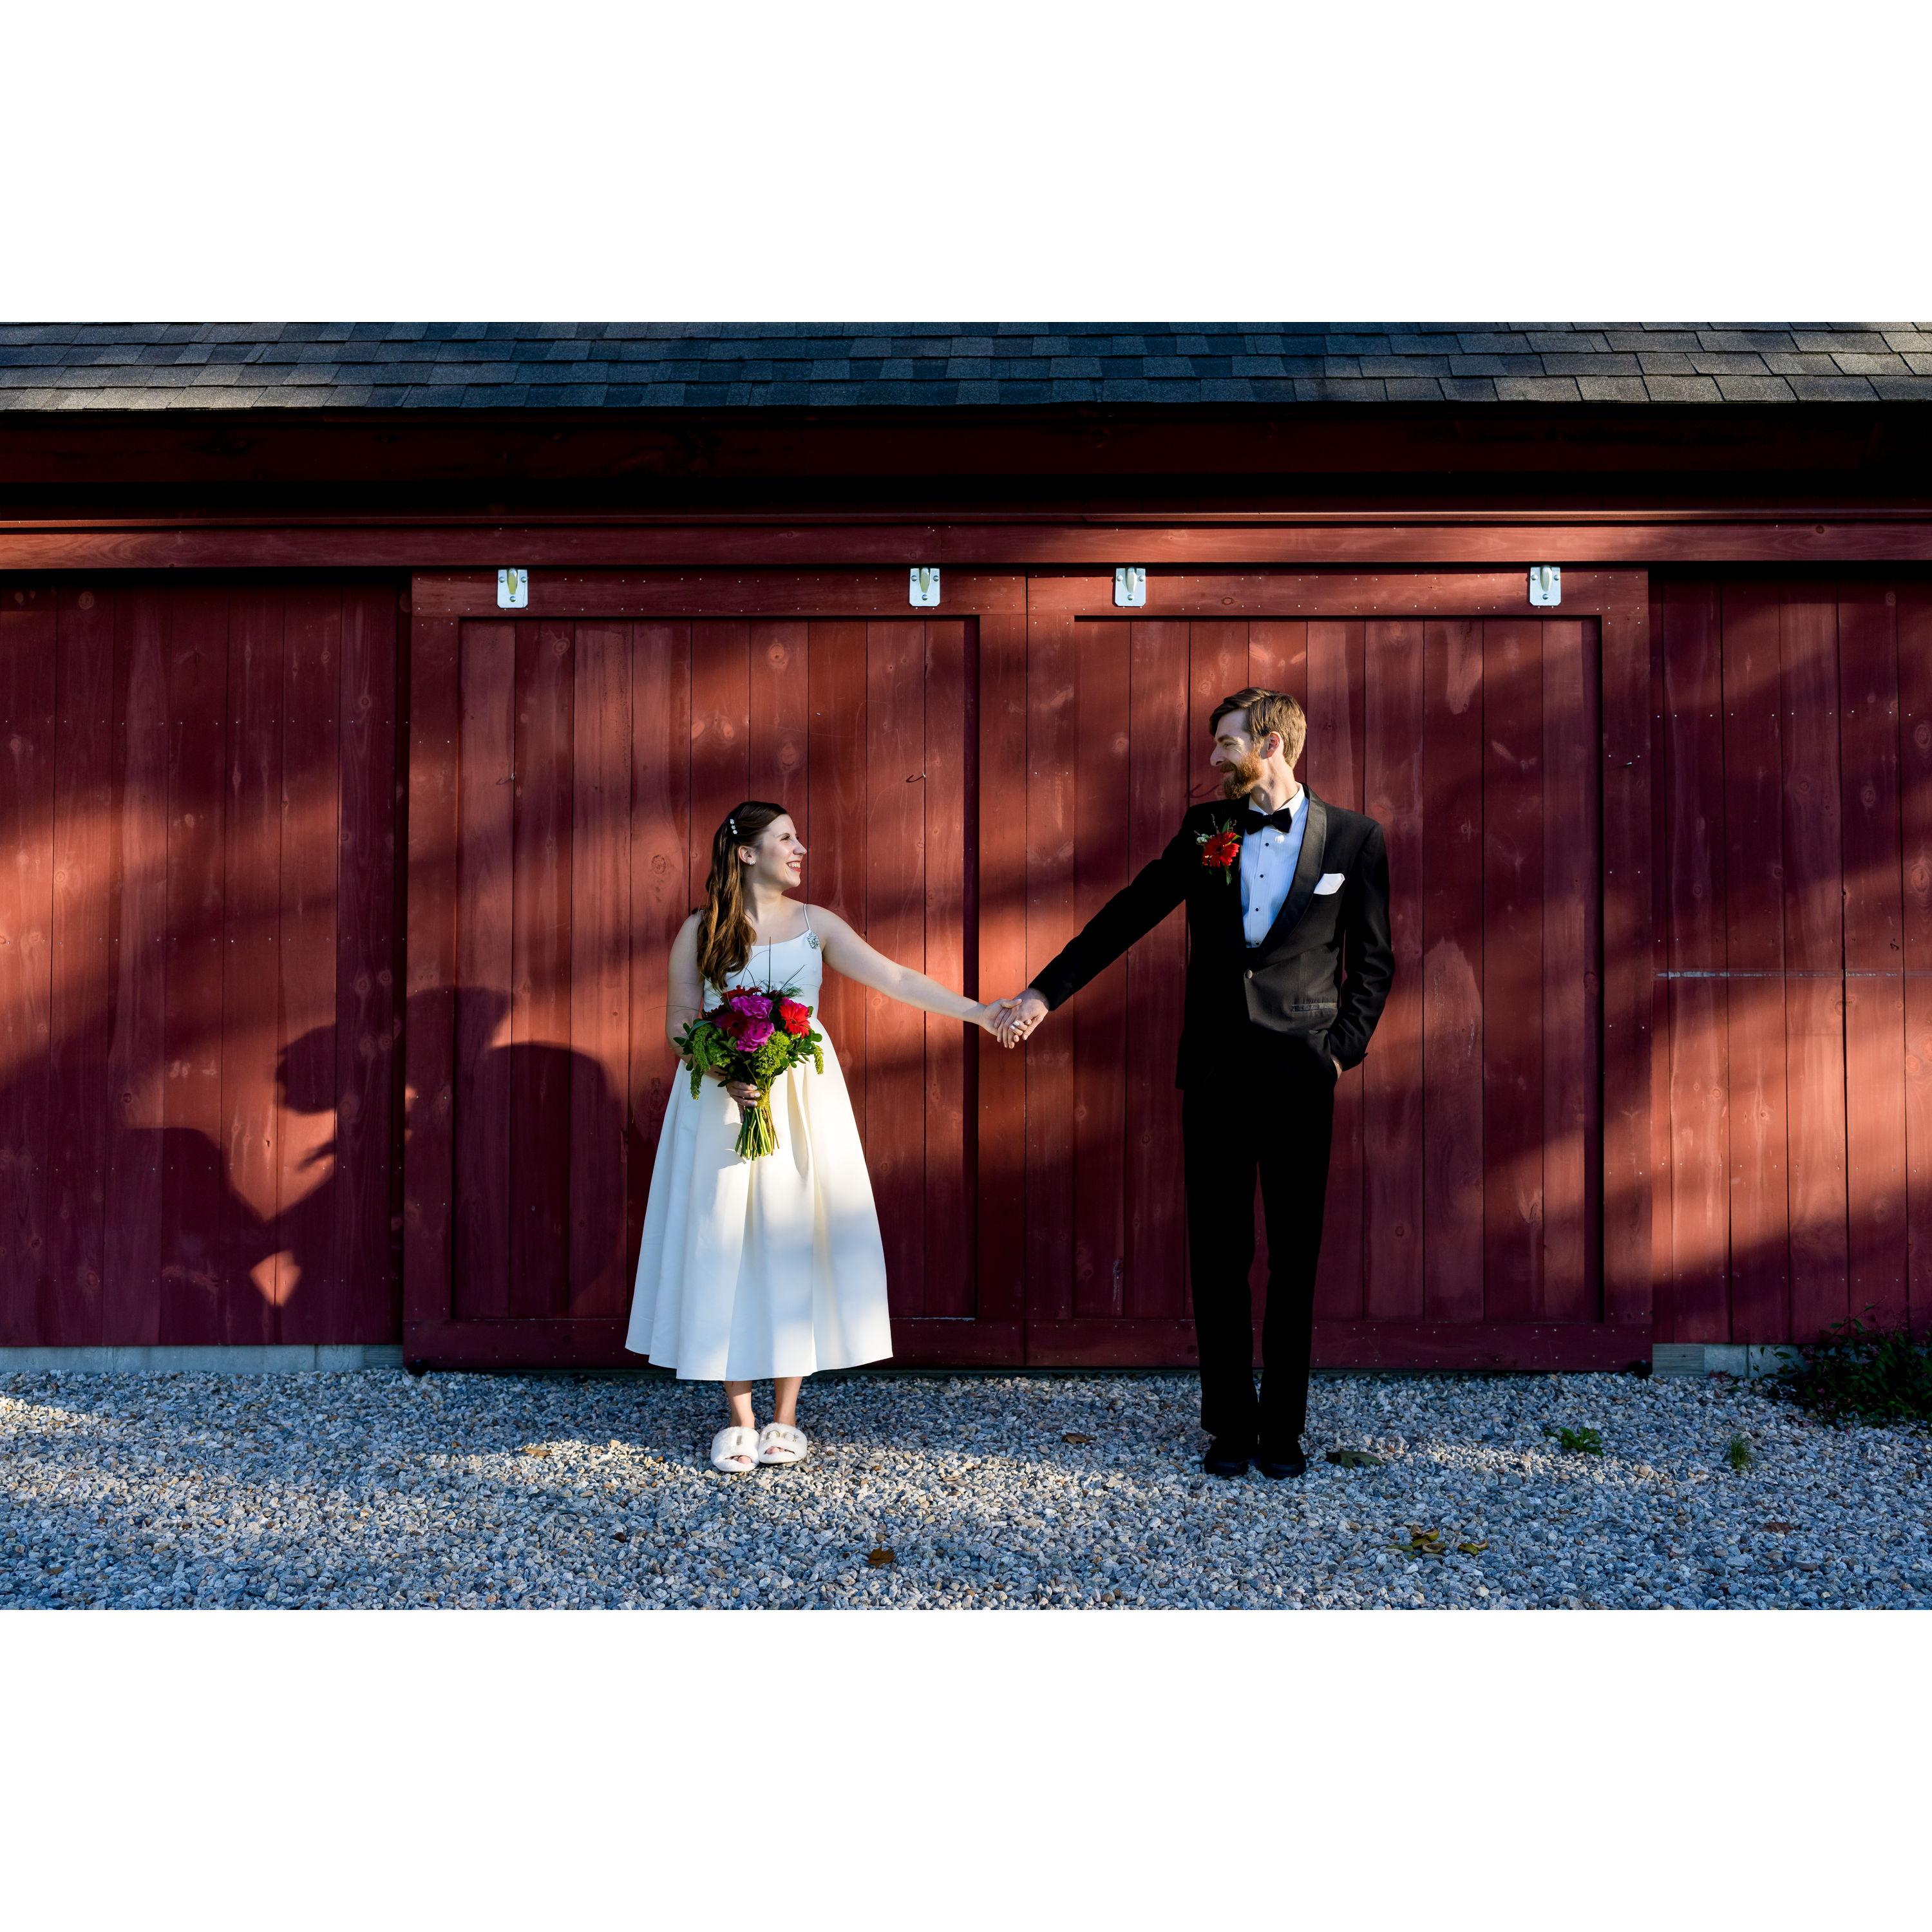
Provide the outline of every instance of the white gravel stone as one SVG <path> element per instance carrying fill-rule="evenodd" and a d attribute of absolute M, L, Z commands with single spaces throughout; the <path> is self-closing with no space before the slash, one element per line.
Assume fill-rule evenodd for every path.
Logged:
<path fill-rule="evenodd" d="M 1612 1376 L 1319 1377 L 1313 1385 L 1305 1478 L 1222 1481 L 1202 1472 L 1196 1384 L 1187 1375 L 832 1378 L 807 1384 L 800 1416 L 814 1449 L 802 1465 L 723 1478 L 705 1460 L 720 1404 L 713 1385 L 610 1377 L 429 1375 L 380 1371 L 281 1378 L 58 1373 L 0 1375 L 0 1606 L 429 1606 L 1588 1607 L 1932 1606 L 1926 1436 L 1895 1427 L 1832 1430 L 1738 1384 Z M 1603 1454 L 1563 1454 L 1546 1430 L 1597 1428 Z M 1342 1469 L 1322 1459 L 1338 1446 L 1372 1452 L 1385 1466 Z M 1757 1460 L 1736 1473 L 1725 1452 L 1742 1435 Z"/>

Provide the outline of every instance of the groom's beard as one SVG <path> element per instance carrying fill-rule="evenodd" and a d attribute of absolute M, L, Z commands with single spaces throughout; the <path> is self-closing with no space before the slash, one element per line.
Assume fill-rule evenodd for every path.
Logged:
<path fill-rule="evenodd" d="M 1263 773 L 1262 763 L 1258 755 L 1250 754 L 1223 772 L 1220 788 L 1223 797 L 1232 801 L 1245 799 L 1261 781 Z"/>

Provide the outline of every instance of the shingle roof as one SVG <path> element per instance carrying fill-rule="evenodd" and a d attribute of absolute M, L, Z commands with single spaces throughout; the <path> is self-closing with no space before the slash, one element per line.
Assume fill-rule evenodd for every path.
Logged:
<path fill-rule="evenodd" d="M 1285 404 L 1336 402 L 1694 403 L 1932 400 L 1932 323 L 1650 324 L 1146 324 L 201 323 L 0 324 L 0 411 L 250 407 L 566 408 L 1131 404 Z"/>

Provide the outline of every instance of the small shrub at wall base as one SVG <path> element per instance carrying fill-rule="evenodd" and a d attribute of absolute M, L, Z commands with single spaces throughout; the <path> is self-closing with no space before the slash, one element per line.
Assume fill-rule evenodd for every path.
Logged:
<path fill-rule="evenodd" d="M 1846 1426 L 1855 1422 L 1932 1424 L 1932 1340 L 1905 1329 L 1882 1330 L 1853 1317 L 1825 1331 L 1816 1343 L 1800 1348 L 1798 1358 L 1768 1380 L 1771 1391 L 1834 1426 Z"/>

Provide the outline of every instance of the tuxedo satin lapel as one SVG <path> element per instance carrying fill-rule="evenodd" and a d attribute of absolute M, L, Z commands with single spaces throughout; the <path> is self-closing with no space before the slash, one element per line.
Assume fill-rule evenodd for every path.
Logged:
<path fill-rule="evenodd" d="M 1260 947 L 1264 952 L 1287 938 L 1306 910 L 1322 873 L 1325 848 L 1326 811 L 1322 803 L 1310 790 L 1307 794 L 1307 820 L 1294 876 L 1289 891 Z"/>
<path fill-rule="evenodd" d="M 1224 942 L 1238 952 L 1245 944 L 1242 921 L 1240 867 L 1238 858 L 1232 878 L 1214 877 L 1202 880 L 1199 890 L 1208 895 Z M 1215 803 L 1213 814 L 1201 829 L 1212 832 L 1231 820 L 1238 829 L 1244 807 L 1222 801 Z"/>

